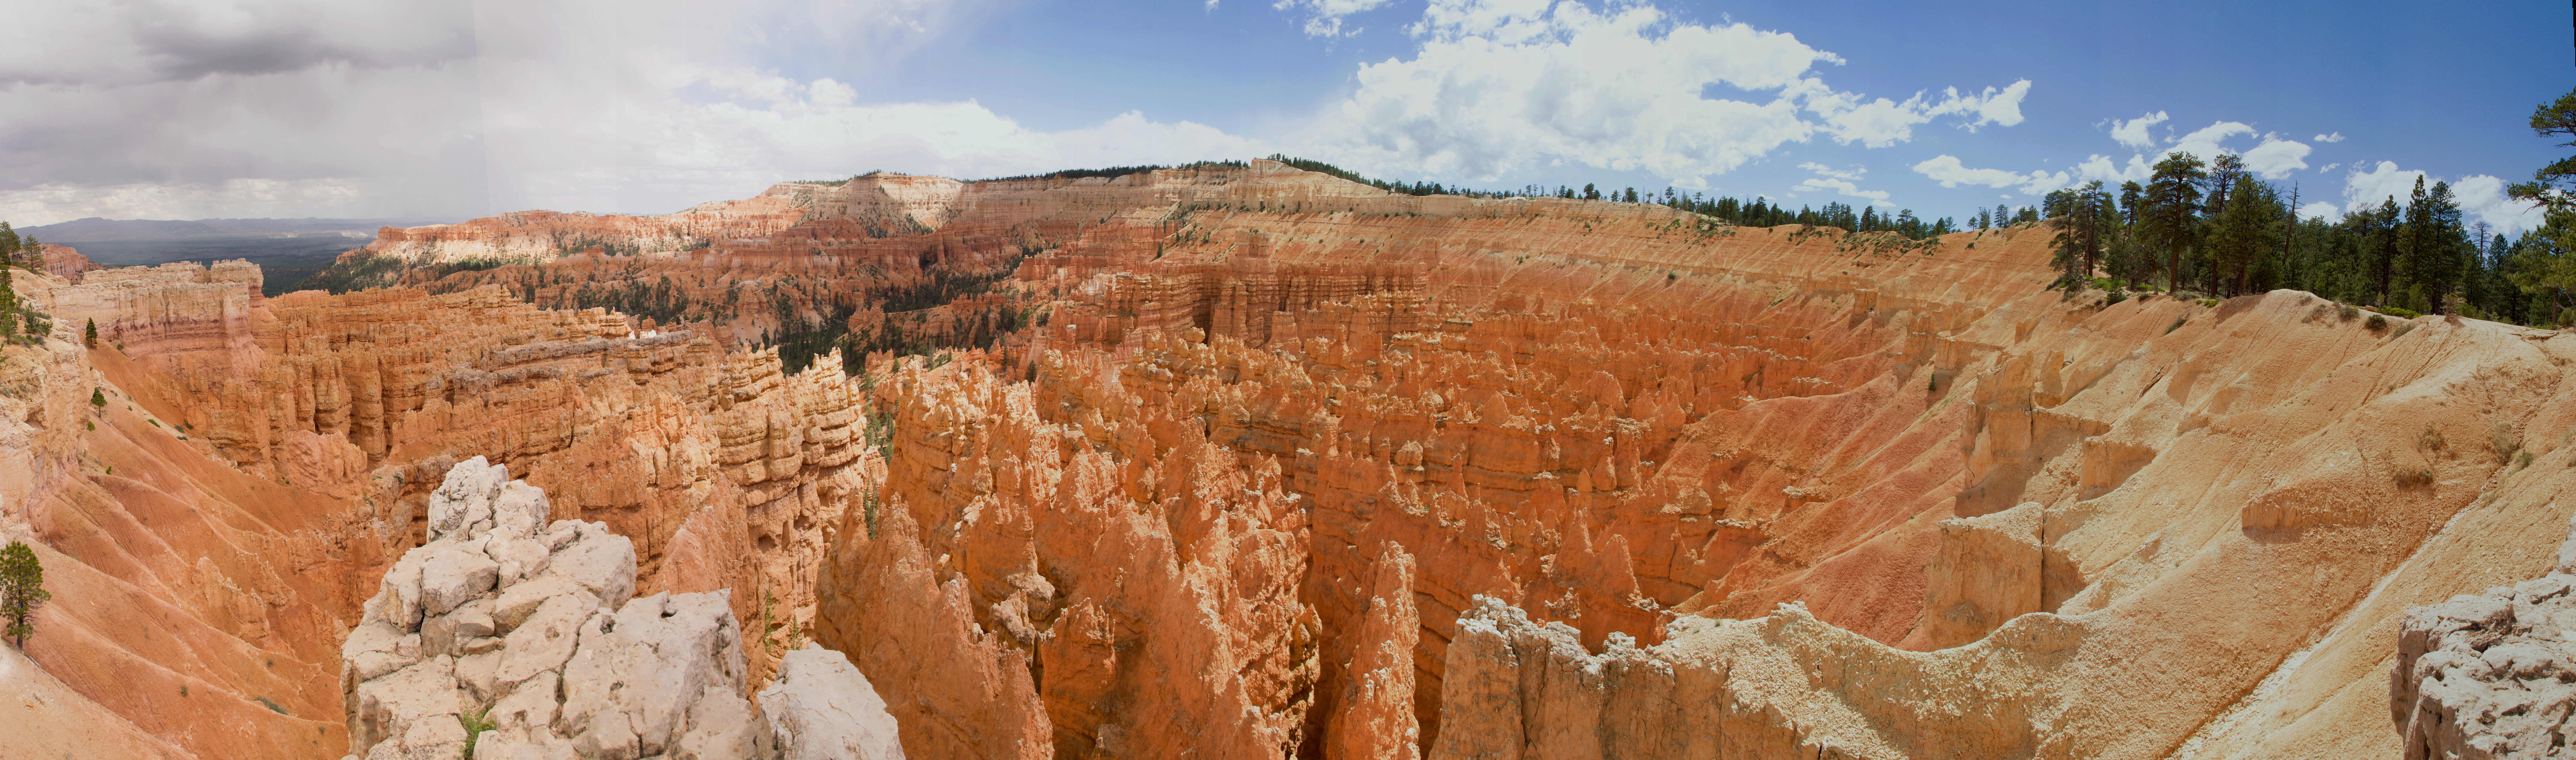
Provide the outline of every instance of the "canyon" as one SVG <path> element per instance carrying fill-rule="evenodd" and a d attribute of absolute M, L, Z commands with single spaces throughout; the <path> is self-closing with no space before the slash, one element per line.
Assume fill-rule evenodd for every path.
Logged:
<path fill-rule="evenodd" d="M 400 649 L 383 611 L 407 555 L 445 538 L 442 485 L 464 466 L 498 466 L 544 494 L 524 521 L 626 542 L 632 584 L 601 610 L 653 598 L 732 625 L 720 689 L 774 727 L 798 709 L 755 692 L 854 668 L 913 757 L 1952 757 L 2357 757 L 2473 744 L 2441 705 L 2476 703 L 2465 685 L 2420 694 L 2423 675 L 2557 634 L 2534 600 L 2444 601 L 2559 570 L 2576 475 L 2576 337 L 2444 315 L 2398 320 L 2289 290 L 2225 299 L 2058 289 L 2047 223 L 1910 239 L 1820 227 L 1747 228 L 1653 204 L 1396 194 L 1266 160 L 1095 177 L 967 181 L 885 174 L 797 184 L 658 217 L 529 212 L 382 233 L 327 272 L 349 288 L 262 297 L 262 271 L 243 262 L 102 269 L 55 245 L 15 281 L 54 332 L 0 352 L 0 533 L 35 545 L 56 597 L 0 676 L 24 701 L 0 725 L 58 751 L 114 757 L 344 757 L 380 743 L 346 700 L 353 663 Z"/>

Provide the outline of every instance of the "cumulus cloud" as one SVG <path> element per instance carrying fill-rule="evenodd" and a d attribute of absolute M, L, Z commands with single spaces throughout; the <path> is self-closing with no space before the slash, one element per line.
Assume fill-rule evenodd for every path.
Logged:
<path fill-rule="evenodd" d="M 1840 142 L 1879 147 L 1910 140 L 1912 127 L 1948 116 L 1964 127 L 2019 124 L 2029 81 L 1967 93 L 1952 90 L 1895 101 L 1834 90 L 1812 72 L 1817 64 L 1841 64 L 1842 58 L 1806 45 L 1789 33 L 1758 30 L 1741 23 L 1714 26 L 1677 22 L 1653 6 L 1621 4 L 1600 11 L 1571 0 L 1435 0 L 1409 31 L 1421 41 L 1416 56 L 1361 66 L 1355 92 L 1313 132 L 1326 136 L 1309 150 L 1370 172 L 1453 176 L 1481 180 L 1554 161 L 1657 174 L 1685 187 L 1706 187 L 1705 176 L 1732 170 L 1789 142 L 1804 142 L 1819 134 Z"/>
<path fill-rule="evenodd" d="M 2316 142 L 2332 143 L 2341 141 L 2346 138 L 2338 131 L 2328 134 L 2318 134 L 2311 139 Z"/>
<path fill-rule="evenodd" d="M 1865 166 L 1855 166 L 1849 171 L 1814 162 L 1804 162 L 1798 166 L 1820 176 L 1805 180 L 1790 189 L 1791 194 L 1809 191 L 1832 191 L 1844 196 L 1865 199 L 1880 205 L 1893 205 L 1889 202 L 1890 192 L 1879 190 L 1861 190 L 1857 183 L 1868 171 Z"/>
<path fill-rule="evenodd" d="M 1857 184 L 1849 180 L 1826 178 L 1809 178 L 1793 188 L 1792 192 L 1816 190 L 1831 190 L 1845 196 L 1866 199 L 1881 205 L 1890 205 L 1888 199 L 1890 195 L 1887 191 L 1871 190 L 1860 190 Z"/>
<path fill-rule="evenodd" d="M 2020 193 L 2032 195 L 2042 194 L 2069 185 L 2073 179 L 2069 173 L 2036 171 L 2021 175 L 2007 170 L 1968 168 L 1958 158 L 1944 154 L 1914 165 L 1913 170 L 1940 183 L 1945 189 L 1965 185 L 1977 185 L 1993 188 L 2018 187 Z"/>
<path fill-rule="evenodd" d="M 2302 205 L 2296 214 L 2299 219 L 2303 220 L 2321 218 L 2330 223 L 2338 223 L 2342 220 L 2344 215 L 2340 207 L 2329 201 L 2318 201 Z"/>
<path fill-rule="evenodd" d="M 2232 141 L 2257 134 L 2257 130 L 2242 122 L 2224 121 L 2168 139 L 2160 150 L 2147 128 L 2170 118 L 2162 111 L 2135 119 L 2115 121 L 2110 133 L 2114 140 L 2124 145 L 2146 149 L 2132 155 L 2124 162 L 2096 153 L 2067 171 L 2018 173 L 2008 170 L 1967 168 L 1955 157 L 1944 155 L 1919 163 L 1913 169 L 1949 187 L 1965 184 L 1999 188 L 2017 186 L 2022 193 L 2034 195 L 2096 179 L 2115 187 L 2125 182 L 2144 181 L 2152 176 L 2154 164 L 2175 153 L 2188 151 L 2205 162 L 2225 153 L 2241 156 L 2248 170 L 2266 179 L 2279 179 L 2308 166 L 2303 159 L 2313 151 L 2307 144 L 2262 133 L 2255 145 L 2242 151 L 2228 144 Z"/>
<path fill-rule="evenodd" d="M 1799 168 L 1810 171 L 1821 176 L 1846 180 L 1859 180 L 1867 171 L 1866 166 L 1856 166 L 1849 170 L 1841 170 L 1824 164 L 1813 162 L 1804 162 L 1799 164 Z"/>
<path fill-rule="evenodd" d="M 2510 198 L 2506 193 L 2506 181 L 2490 175 L 2472 175 L 2450 181 L 2456 202 L 2463 212 L 2463 224 L 2484 221 L 2504 233 L 2515 234 L 2538 227 L 2543 222 L 2543 212 L 2529 204 Z M 2382 160 L 2366 171 L 2357 167 L 2346 175 L 2344 214 L 2374 210 L 2392 198 L 2399 207 L 2406 206 L 2418 177 L 2428 184 L 2445 180 L 2421 170 L 2401 169 L 2395 162 Z"/>
<path fill-rule="evenodd" d="M 1687 187 L 1817 136 L 1870 147 L 1901 143 L 1936 121 L 1967 129 L 2020 124 L 2030 82 L 1881 99 L 1832 89 L 1817 71 L 1844 61 L 1782 32 L 1682 22 L 1645 3 L 1585 4 L 1571 0 L 1432 0 L 1406 31 L 1416 43 L 1410 55 L 1358 67 L 1351 95 L 1262 139 L 1133 111 L 1080 128 L 1035 128 L 974 101 L 893 102 L 872 94 L 872 76 L 995 0 L 845 0 L 817 3 L 662 0 L 359 4 L 304 0 L 137 0 L 104 6 L 69 0 L 34 0 L 12 11 L 20 27 L 48 30 L 0 47 L 0 217 L 26 226 L 85 216 L 468 216 L 527 208 L 655 213 L 752 193 L 778 179 L 835 177 L 872 168 L 975 178 L 1093 165 L 1172 163 L 1293 151 L 1375 174 L 1491 179 L 1510 171 L 1562 164 L 1652 172 Z M 1343 21 L 1392 5 L 1391 0 L 1274 0 L 1276 8 L 1321 24 L 1315 34 L 1349 34 Z M 792 75 L 743 63 L 780 59 L 827 63 L 832 78 Z"/>
<path fill-rule="evenodd" d="M 51 30 L 1 47 L 0 101 L 0 217 L 25 226 L 84 216 L 183 218 L 211 216 L 465 216 L 528 208 L 659 213 L 717 198 L 744 197 L 779 179 L 836 177 L 875 168 L 976 177 L 1102 164 L 1166 163 L 1261 154 L 1269 147 L 1204 126 L 1127 113 L 1085 128 L 1036 130 L 973 102 L 865 103 L 859 88 L 837 79 L 799 79 L 741 64 L 754 51 L 833 61 L 854 80 L 932 39 L 975 4 L 921 0 L 724 4 L 691 0 L 358 4 L 300 0 L 247 0 L 217 4 L 148 0 L 102 7 L 68 0 L 38 0 L 12 19 Z"/>
<path fill-rule="evenodd" d="M 2312 147 L 2296 141 L 2280 139 L 2267 133 L 2258 145 L 2241 153 L 2247 169 L 2267 179 L 2279 179 L 2287 176 L 2294 170 L 2307 168 L 2303 158 L 2312 152 Z"/>
<path fill-rule="evenodd" d="M 2135 119 L 2114 121 L 2110 133 L 2111 137 L 2120 144 L 2133 148 L 2143 150 L 2154 146 L 2156 142 L 2154 138 L 2149 132 L 2149 127 L 2168 120 L 2167 112 L 2159 111 Z"/>
<path fill-rule="evenodd" d="M 1320 37 L 1337 37 L 1357 34 L 1361 29 L 1355 27 L 1345 32 L 1342 21 L 1348 16 L 1373 10 L 1387 4 L 1392 0 L 1276 0 L 1273 5 L 1274 9 L 1303 13 L 1306 17 L 1303 29 L 1306 35 Z M 1216 4 L 1215 0 L 1209 0 L 1208 5 L 1212 9 Z"/>

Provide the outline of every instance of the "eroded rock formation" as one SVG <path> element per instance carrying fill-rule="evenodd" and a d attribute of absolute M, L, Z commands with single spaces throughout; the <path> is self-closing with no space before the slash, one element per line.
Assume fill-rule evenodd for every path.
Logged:
<path fill-rule="evenodd" d="M 430 501 L 430 542 L 407 551 L 386 573 L 361 622 L 342 645 L 342 681 L 353 751 L 368 758 L 448 758 L 500 759 L 665 757 L 674 760 L 738 760 L 778 756 L 895 758 L 891 721 L 867 681 L 836 652 L 814 648 L 794 652 L 774 685 L 759 696 L 776 723 L 746 698 L 748 672 L 739 628 L 726 601 L 730 591 L 634 596 L 635 556 L 631 542 L 602 523 L 559 520 L 547 525 L 547 494 L 478 457 L 452 467 Z"/>
<path fill-rule="evenodd" d="M 2446 758 L 2566 757 L 2576 752 L 2568 722 L 2576 707 L 2576 641 L 2569 634 L 2576 621 L 2576 547 L 2576 529 L 2561 547 L 2555 567 L 2543 577 L 2406 611 L 2397 634 L 2397 661 L 2390 673 L 2390 707 L 2406 760 Z"/>
<path fill-rule="evenodd" d="M 2293 291 L 2219 300 L 2051 291 L 2047 227 L 2020 226 L 1919 241 L 1823 228 L 1747 229 L 1653 205 L 1396 195 L 1263 161 L 1100 178 L 960 182 L 891 176 L 779 186 L 762 197 L 655 219 L 526 215 L 382 237 L 406 287 L 259 298 L 256 270 L 235 263 L 20 278 L 58 319 L 56 341 L 3 362 L 0 445 L 26 447 L 31 488 L 0 478 L 0 514 L 144 608 L 161 599 L 218 636 L 190 638 L 188 675 L 261 714 L 263 653 L 303 652 L 277 684 L 329 683 L 340 636 L 401 550 L 430 539 L 439 475 L 481 454 L 549 492 L 547 519 L 595 523 L 632 542 L 641 594 L 731 591 L 746 682 L 756 687 L 808 636 L 864 671 L 911 756 L 1306 756 L 2343 757 L 2397 752 L 2381 693 L 2404 609 L 2545 571 L 2565 525 L 2575 348 L 2560 334 L 2439 316 L 2384 324 Z M 219 757 L 218 719 L 166 714 L 69 663 L 101 652 L 151 651 L 130 619 L 78 607 L 52 614 L 95 640 L 34 658 L 116 714 Z M 338 722 L 317 726 L 233 712 L 268 755 L 339 751 Z M 109 348 L 75 350 L 60 325 L 95 317 Z M 295 564 L 229 559 L 208 536 Z M 896 353 L 836 357 L 863 338 Z"/>

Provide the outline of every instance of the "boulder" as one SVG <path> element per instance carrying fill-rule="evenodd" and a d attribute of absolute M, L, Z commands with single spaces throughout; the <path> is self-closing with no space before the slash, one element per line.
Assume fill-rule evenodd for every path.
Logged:
<path fill-rule="evenodd" d="M 771 685 L 758 694 L 759 704 L 769 721 L 773 745 L 780 748 L 782 760 L 886 760 L 903 758 L 897 726 L 877 691 L 844 654 L 810 643 L 803 649 L 790 652 L 783 657 Z"/>

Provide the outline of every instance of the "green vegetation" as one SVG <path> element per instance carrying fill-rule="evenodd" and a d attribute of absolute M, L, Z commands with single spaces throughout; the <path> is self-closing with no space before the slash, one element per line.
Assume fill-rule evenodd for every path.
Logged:
<path fill-rule="evenodd" d="M 33 239 L 23 239 L 4 221 L 0 221 L 0 345 L 16 342 L 19 336 L 23 307 L 14 291 L 12 270 L 21 265 L 21 251 L 37 250 Z M 42 335 L 32 329 L 28 331 L 33 334 Z"/>
<path fill-rule="evenodd" d="M 361 257 L 339 259 L 327 268 L 292 286 L 296 290 L 323 290 L 336 294 L 389 286 L 395 283 L 408 268 L 401 259 L 391 256 L 366 255 Z"/>
<path fill-rule="evenodd" d="M 469 714 L 459 714 L 460 721 L 466 734 L 466 739 L 462 757 L 469 760 L 475 756 L 474 751 L 480 734 L 496 728 L 488 715 L 490 707 L 486 706 Z"/>
<path fill-rule="evenodd" d="M 2564 325 L 2576 318 L 2569 295 L 2576 287 L 2576 198 L 2564 190 L 2576 177 L 2576 156 L 2537 170 L 2533 182 L 2513 186 L 2514 195 L 2546 208 L 2545 225 L 2513 239 L 2482 223 L 2465 223 L 2459 200 L 2447 183 L 2419 181 L 2403 198 L 2392 195 L 2335 223 L 2296 215 L 2301 190 L 2260 180 L 2233 154 L 2209 160 L 2179 152 L 2157 163 L 2146 183 L 2126 183 L 2115 194 L 2096 184 L 2050 193 L 2042 208 L 2066 285 L 2089 284 L 2120 297 L 2155 280 L 2174 293 L 2192 289 L 2213 297 L 2253 294 L 2279 288 L 2306 290 L 2342 303 L 2342 321 L 2356 318 L 2350 304 L 2364 304 L 2376 312 L 2364 325 L 2376 332 L 2391 329 L 2390 318 L 2411 319 L 2424 314 L 2452 314 L 2531 325 Z M 2537 107 L 2530 123 L 2537 134 L 2567 139 L 2562 145 L 2576 146 L 2576 92 Z M 1980 212 L 1971 222 L 1982 227 L 2001 213 Z"/>
<path fill-rule="evenodd" d="M 35 611 L 53 595 L 43 588 L 43 568 L 31 548 L 22 541 L 12 541 L 6 548 L 0 548 L 0 621 L 6 621 L 6 629 L 0 629 L 0 634 L 14 638 L 17 646 L 23 649 L 26 636 L 33 632 Z"/>
<path fill-rule="evenodd" d="M 89 402 L 95 407 L 102 408 L 106 406 L 107 401 L 103 394 L 103 389 L 94 386 L 93 394 Z"/>
<path fill-rule="evenodd" d="M 94 319 L 87 319 L 83 337 L 83 344 L 86 349 L 97 349 L 97 328 Z"/>

